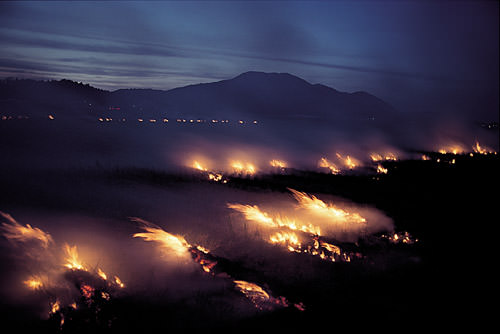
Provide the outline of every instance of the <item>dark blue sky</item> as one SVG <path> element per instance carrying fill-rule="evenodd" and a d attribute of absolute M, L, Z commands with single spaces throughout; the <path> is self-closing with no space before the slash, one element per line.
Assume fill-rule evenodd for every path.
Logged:
<path fill-rule="evenodd" d="M 133 87 L 167 89 L 194 83 L 215 81 L 233 77 L 244 71 L 288 72 L 314 83 L 321 83 L 343 91 L 367 91 L 405 110 L 446 110 L 498 120 L 499 63 L 499 6 L 497 1 L 399 1 L 245 2 L 175 2 L 114 2 L 0 2 L 0 77 L 67 78 L 109 90 Z"/>

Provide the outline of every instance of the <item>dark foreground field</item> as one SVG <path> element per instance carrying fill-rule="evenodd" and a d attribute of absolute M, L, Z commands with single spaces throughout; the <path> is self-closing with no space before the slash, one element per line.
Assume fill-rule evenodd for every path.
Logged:
<path fill-rule="evenodd" d="M 229 333 L 262 331 L 291 332 L 351 331 L 384 329 L 397 331 L 447 329 L 471 326 L 477 330 L 488 322 L 488 302 L 493 301 L 495 260 L 495 228 L 498 216 L 499 159 L 497 155 L 441 155 L 441 162 L 414 160 L 387 163 L 388 175 L 331 175 L 308 172 L 288 171 L 275 175 L 263 175 L 252 178 L 230 178 L 227 184 L 207 182 L 203 175 L 168 174 L 158 170 L 127 168 L 93 168 L 62 170 L 41 170 L 2 168 L 0 175 L 0 211 L 9 213 L 21 223 L 40 227 L 61 240 L 69 235 L 84 244 L 89 239 L 103 245 L 117 259 L 115 267 L 130 284 L 130 289 L 110 290 L 111 300 L 103 299 L 96 294 L 93 300 L 80 299 L 76 310 L 64 310 L 65 322 L 61 325 L 60 312 L 49 317 L 45 309 L 50 298 L 40 292 L 17 293 L 21 274 L 32 268 L 20 258 L 20 249 L 1 239 L 1 314 L 4 328 L 13 328 L 12 332 L 171 332 L 202 332 Z M 364 255 L 350 262 L 327 262 L 315 257 L 290 252 L 257 240 L 258 231 L 239 223 L 233 214 L 228 214 L 224 204 L 229 201 L 259 203 L 275 196 L 288 196 L 288 187 L 320 196 L 331 195 L 380 210 L 393 220 L 395 232 L 408 232 L 416 242 L 411 244 L 393 243 L 381 238 L 382 233 L 361 236 L 357 242 L 340 242 L 341 247 Z M 198 269 L 163 272 L 162 261 L 153 263 L 137 276 L 138 269 L 127 269 L 136 257 L 127 258 L 127 244 L 152 246 L 129 237 L 136 231 L 128 217 L 140 217 L 206 245 L 218 260 L 219 269 L 234 278 L 255 282 L 277 295 L 285 296 L 290 302 L 302 302 L 306 310 L 290 307 L 260 310 L 233 288 L 227 279 L 204 273 Z M 149 262 L 156 253 L 146 253 L 144 261 Z M 67 282 L 78 282 L 80 278 L 66 277 Z M 132 239 L 121 244 L 122 237 Z"/>

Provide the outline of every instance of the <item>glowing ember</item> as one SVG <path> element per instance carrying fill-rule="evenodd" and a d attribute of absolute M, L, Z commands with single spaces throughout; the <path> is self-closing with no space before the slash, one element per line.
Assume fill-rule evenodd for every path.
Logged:
<path fill-rule="evenodd" d="M 32 240 L 37 240 L 41 243 L 44 248 L 47 248 L 52 241 L 52 237 L 47 233 L 38 228 L 33 228 L 31 225 L 27 224 L 24 226 L 18 223 L 11 215 L 4 213 L 0 211 L 0 215 L 5 218 L 9 222 L 2 223 L 3 234 L 7 239 L 19 242 L 26 242 Z"/>
<path fill-rule="evenodd" d="M 223 175 L 218 173 L 209 173 L 208 176 L 209 180 L 213 181 L 218 182 L 222 180 Z"/>
<path fill-rule="evenodd" d="M 286 168 L 287 166 L 286 162 L 279 160 L 278 160 L 275 159 L 270 161 L 270 165 L 273 167 L 282 168 Z"/>
<path fill-rule="evenodd" d="M 43 286 L 43 284 L 39 277 L 32 277 L 27 280 L 23 282 L 23 283 L 31 289 L 36 290 L 38 290 L 42 288 Z"/>
<path fill-rule="evenodd" d="M 377 173 L 386 174 L 388 173 L 388 169 L 383 167 L 383 166 L 379 164 L 377 167 Z"/>
<path fill-rule="evenodd" d="M 417 240 L 419 239 L 411 237 L 410 233 L 405 231 L 406 232 L 398 232 L 400 233 L 394 232 L 393 234 L 389 235 L 382 235 L 381 237 L 386 239 L 393 243 L 413 244 L 419 241 Z"/>
<path fill-rule="evenodd" d="M 80 288 L 81 293 L 84 298 L 89 299 L 93 296 L 95 290 L 92 286 L 84 284 Z"/>
<path fill-rule="evenodd" d="M 55 302 L 51 303 L 51 305 L 50 314 L 54 314 L 59 311 L 61 306 L 60 307 L 60 303 L 57 299 Z"/>
<path fill-rule="evenodd" d="M 74 270 L 86 270 L 78 258 L 78 255 L 76 245 L 72 247 L 71 247 L 67 244 L 65 244 L 64 247 L 65 252 L 67 256 L 66 259 L 66 263 L 63 265 L 69 269 Z"/>
<path fill-rule="evenodd" d="M 301 192 L 288 188 L 293 194 L 294 198 L 298 201 L 300 207 L 310 211 L 318 215 L 330 218 L 333 222 L 340 223 L 366 223 L 366 219 L 361 216 L 357 213 L 350 213 L 346 211 L 336 207 L 332 204 L 328 204 L 319 199 L 313 195 L 309 195 L 303 192 Z"/>
<path fill-rule="evenodd" d="M 334 164 L 325 158 L 324 157 L 320 159 L 318 163 L 318 167 L 324 168 L 328 168 L 332 174 L 338 174 L 340 173 L 340 169 Z"/>
<path fill-rule="evenodd" d="M 212 258 L 211 257 L 208 250 L 200 246 L 195 246 L 197 247 L 192 247 L 191 246 L 190 251 L 192 255 L 193 261 L 199 264 L 205 272 L 210 273 L 215 266 L 217 265 L 217 261 Z"/>
<path fill-rule="evenodd" d="M 177 256 L 184 257 L 188 255 L 188 249 L 190 246 L 182 236 L 177 236 L 173 235 L 154 225 L 141 219 L 137 218 L 132 218 L 132 220 L 138 222 L 142 224 L 141 228 L 147 232 L 140 233 L 135 233 L 132 237 L 142 238 L 146 241 L 155 241 L 160 243 L 161 247 L 169 251 L 174 252 Z"/>

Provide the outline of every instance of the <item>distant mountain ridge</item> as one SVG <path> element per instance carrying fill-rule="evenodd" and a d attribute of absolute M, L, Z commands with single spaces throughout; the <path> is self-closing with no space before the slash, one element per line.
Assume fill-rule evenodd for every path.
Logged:
<path fill-rule="evenodd" d="M 38 81 L 27 79 L 8 79 L 0 81 L 0 109 L 3 113 L 10 112 L 38 113 L 52 110 L 73 115 L 93 115 L 112 114 L 125 117 L 195 117 L 220 118 L 239 117 L 268 118 L 307 118 L 330 119 L 363 119 L 386 118 L 395 111 L 393 107 L 377 97 L 365 92 L 344 93 L 322 84 L 312 84 L 299 77 L 286 73 L 252 72 L 243 73 L 233 78 L 216 82 L 195 84 L 168 90 L 138 89 L 121 89 L 114 91 L 108 91 L 65 79 L 57 81 Z"/>

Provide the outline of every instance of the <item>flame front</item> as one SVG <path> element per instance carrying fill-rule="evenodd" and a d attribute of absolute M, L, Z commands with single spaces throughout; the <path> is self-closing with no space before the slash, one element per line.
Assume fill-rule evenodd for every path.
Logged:
<path fill-rule="evenodd" d="M 138 222 L 142 224 L 141 228 L 147 232 L 140 233 L 135 233 L 132 237 L 138 238 L 142 238 L 146 241 L 155 241 L 160 243 L 161 247 L 167 250 L 175 253 L 178 257 L 183 257 L 188 255 L 188 249 L 190 246 L 187 242 L 182 236 L 178 236 L 171 234 L 156 226 L 141 219 L 137 218 L 132 218 L 132 220 Z"/>
<path fill-rule="evenodd" d="M 373 162 L 378 162 L 386 160 L 387 161 L 397 161 L 398 159 L 396 155 L 392 152 L 388 152 L 384 154 L 382 154 L 384 155 L 374 152 L 370 154 L 370 157 Z"/>
<path fill-rule="evenodd" d="M 243 213 L 246 219 L 251 221 L 255 221 L 267 225 L 272 226 L 276 226 L 272 218 L 266 213 L 261 211 L 257 205 L 251 206 L 252 205 L 233 204 L 229 203 L 226 205 L 230 208 Z"/>
<path fill-rule="evenodd" d="M 333 163 L 324 157 L 322 157 L 319 161 L 318 163 L 318 167 L 324 168 L 328 168 L 332 174 L 338 174 L 340 173 L 340 169 Z"/>
<path fill-rule="evenodd" d="M 256 168 L 254 164 L 250 163 L 243 163 L 240 161 L 232 161 L 230 165 L 233 170 L 236 174 L 245 174 L 252 175 L 256 173 Z"/>
<path fill-rule="evenodd" d="M 287 166 L 286 162 L 279 160 L 274 159 L 270 161 L 270 165 L 273 167 L 282 168 L 286 168 Z"/>
<path fill-rule="evenodd" d="M 350 169 L 353 169 L 359 166 L 359 162 L 355 159 L 352 157 L 348 155 L 345 157 L 343 157 L 340 153 L 336 153 L 337 158 L 347 167 Z"/>
<path fill-rule="evenodd" d="M 357 213 L 350 213 L 346 211 L 336 207 L 332 204 L 328 204 L 319 199 L 313 195 L 309 195 L 305 193 L 289 188 L 289 189 L 293 194 L 294 198 L 298 201 L 300 207 L 305 209 L 318 215 L 323 217 L 330 218 L 332 222 L 339 223 L 366 223 L 366 219 L 361 216 Z"/>
<path fill-rule="evenodd" d="M 473 151 L 476 153 L 480 154 L 484 154 L 484 155 L 493 153 L 495 154 L 497 153 L 493 150 L 489 148 L 481 146 L 478 141 L 476 141 L 473 147 Z"/>
<path fill-rule="evenodd" d="M 311 224 L 307 224 L 299 223 L 287 217 L 281 217 L 279 216 L 274 219 L 270 217 L 268 213 L 261 211 L 257 205 L 247 205 L 227 203 L 228 207 L 244 214 L 245 218 L 250 221 L 254 221 L 271 227 L 284 227 L 288 228 L 292 230 L 298 230 L 309 233 L 317 235 L 321 234 L 320 228 Z"/>
<path fill-rule="evenodd" d="M 4 213 L 0 211 L 0 215 L 4 217 L 8 222 L 2 224 L 3 234 L 7 239 L 20 242 L 26 242 L 30 240 L 37 240 L 41 243 L 44 248 L 48 248 L 49 244 L 53 242 L 52 237 L 47 233 L 38 228 L 33 228 L 31 225 L 27 224 L 24 226 L 18 223 L 11 215 Z"/>
<path fill-rule="evenodd" d="M 69 269 L 74 270 L 86 270 L 85 268 L 80 261 L 78 257 L 78 254 L 76 245 L 72 247 L 65 243 L 64 248 L 65 252 L 67 256 L 66 259 L 66 263 L 63 265 Z"/>

